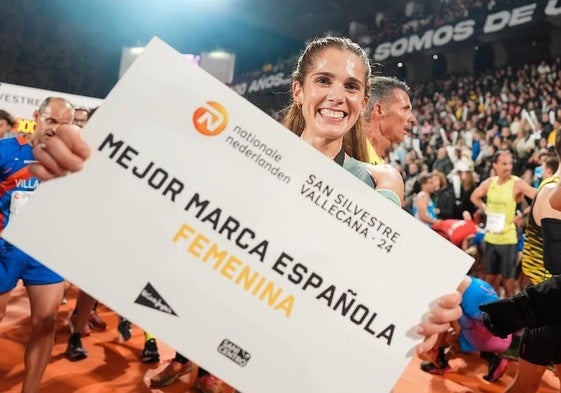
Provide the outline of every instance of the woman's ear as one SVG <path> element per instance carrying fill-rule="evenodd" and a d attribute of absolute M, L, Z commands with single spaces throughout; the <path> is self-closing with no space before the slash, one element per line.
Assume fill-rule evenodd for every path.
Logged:
<path fill-rule="evenodd" d="M 302 86 L 299 82 L 295 81 L 292 84 L 292 90 L 293 98 L 294 102 L 301 106 L 302 103 L 303 95 L 303 91 Z"/>
<path fill-rule="evenodd" d="M 369 101 L 369 97 L 365 97 L 362 104 L 362 112 L 363 112 L 367 109 Z"/>

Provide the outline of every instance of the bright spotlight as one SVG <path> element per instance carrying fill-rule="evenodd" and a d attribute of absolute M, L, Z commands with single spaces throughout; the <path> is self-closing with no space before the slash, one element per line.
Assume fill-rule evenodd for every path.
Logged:
<path fill-rule="evenodd" d="M 231 57 L 233 55 L 232 54 L 220 49 L 216 50 L 214 50 L 210 52 L 208 52 L 208 56 L 215 59 L 227 59 Z"/>

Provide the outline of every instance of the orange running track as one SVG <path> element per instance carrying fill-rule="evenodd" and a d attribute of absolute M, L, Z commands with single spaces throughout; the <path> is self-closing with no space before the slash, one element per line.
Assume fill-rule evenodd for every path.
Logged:
<path fill-rule="evenodd" d="M 91 335 L 83 339 L 83 343 L 89 354 L 87 359 L 73 363 L 63 357 L 69 335 L 67 321 L 75 303 L 77 289 L 73 286 L 67 293 L 67 304 L 61 305 L 54 349 L 42 383 L 41 393 L 124 393 L 149 392 L 188 393 L 189 374 L 172 386 L 161 389 L 149 389 L 148 384 L 150 377 L 165 366 L 164 362 L 174 356 L 174 350 L 159 340 L 161 364 L 144 364 L 137 360 L 145 340 L 141 328 L 133 327 L 133 337 L 128 341 L 121 344 L 118 340 L 116 314 L 102 305 L 98 306 L 98 313 L 109 324 L 106 331 L 93 331 Z M 511 361 L 507 372 L 498 382 L 489 383 L 481 378 L 487 371 L 486 364 L 475 354 L 468 354 L 450 361 L 453 371 L 443 377 L 429 375 L 419 370 L 420 359 L 413 358 L 393 390 L 393 393 L 431 393 L 502 392 L 510 383 L 516 371 L 516 362 Z M 13 291 L 5 318 L 0 324 L 0 393 L 20 393 L 23 374 L 23 356 L 24 346 L 29 333 L 29 304 L 24 288 L 20 285 Z M 559 393 L 559 381 L 551 371 L 547 371 L 540 388 L 539 393 Z M 366 390 L 358 393 L 371 393 Z"/>

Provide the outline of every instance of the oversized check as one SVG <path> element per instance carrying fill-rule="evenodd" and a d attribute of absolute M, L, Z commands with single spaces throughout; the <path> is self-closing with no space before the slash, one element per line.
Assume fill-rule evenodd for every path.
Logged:
<path fill-rule="evenodd" d="M 10 223 L 3 236 L 100 300 L 245 393 L 328 392 L 389 392 L 408 362 L 413 347 L 421 341 L 413 330 L 436 298 L 455 289 L 471 263 L 471 258 L 383 197 L 182 56 L 156 37 L 114 88 L 83 133 L 94 153 L 82 172 L 42 184 L 26 206 Z"/>

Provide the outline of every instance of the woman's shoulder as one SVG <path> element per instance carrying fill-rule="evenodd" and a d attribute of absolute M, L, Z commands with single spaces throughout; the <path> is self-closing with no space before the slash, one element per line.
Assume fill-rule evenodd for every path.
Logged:
<path fill-rule="evenodd" d="M 401 174 L 393 165 L 385 163 L 387 164 L 375 165 L 369 164 L 365 164 L 368 166 L 369 170 L 373 172 L 374 173 L 382 173 L 388 176 L 398 176 L 401 180 L 402 178 Z"/>

